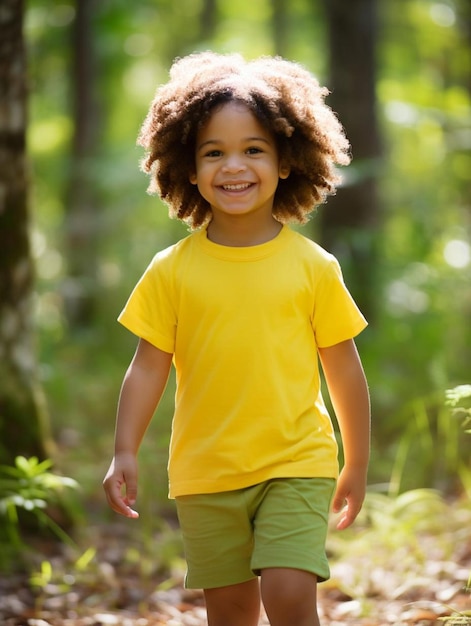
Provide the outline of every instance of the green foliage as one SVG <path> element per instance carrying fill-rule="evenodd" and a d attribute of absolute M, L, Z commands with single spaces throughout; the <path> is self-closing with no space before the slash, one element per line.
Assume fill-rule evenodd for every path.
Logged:
<path fill-rule="evenodd" d="M 82 603 L 90 607 L 101 601 L 104 595 L 107 610 L 124 609 L 123 602 L 130 600 L 122 590 L 131 587 L 136 590 L 139 598 L 139 610 L 145 609 L 148 596 L 157 590 L 167 590 L 180 585 L 184 575 L 185 567 L 181 537 L 178 529 L 163 522 L 159 522 L 159 530 L 154 528 L 152 536 L 147 536 L 146 531 L 133 533 L 129 527 L 116 525 L 92 539 L 88 533 L 84 538 L 89 544 L 92 540 L 94 545 L 83 550 L 77 546 L 72 550 L 63 550 L 57 555 L 50 558 L 42 558 L 29 574 L 28 584 L 35 594 L 35 610 L 38 617 L 53 599 L 55 606 L 68 605 L 70 596 L 72 608 L 79 608 Z"/>
<path fill-rule="evenodd" d="M 392 448 L 394 454 L 389 482 L 389 494 L 398 495 L 401 491 L 413 489 L 418 485 L 438 488 L 445 492 L 452 492 L 463 489 L 468 492 L 470 486 L 466 469 L 466 461 L 469 455 L 468 445 L 464 438 L 459 420 L 450 418 L 449 408 L 444 405 L 443 399 L 439 396 L 428 399 L 418 398 L 406 405 L 398 416 L 398 420 L 404 423 L 403 432 L 397 437 Z"/>
<path fill-rule="evenodd" d="M 26 458 L 18 455 L 15 460 L 15 466 L 0 466 L 0 571 L 9 565 L 14 557 L 18 557 L 26 547 L 21 537 L 21 518 L 19 512 L 24 511 L 36 521 L 39 527 L 50 530 L 62 541 L 71 543 L 71 539 L 48 513 L 48 508 L 52 505 L 62 505 L 64 501 L 62 496 L 65 489 L 76 489 L 79 485 L 71 478 L 57 475 L 49 471 L 52 466 L 52 460 L 39 461 L 36 457 Z"/>
<path fill-rule="evenodd" d="M 353 527 L 341 532 L 336 531 L 333 520 L 327 543 L 333 578 L 324 585 L 339 589 L 345 594 L 361 602 L 366 612 L 374 616 L 377 596 L 384 595 L 393 604 L 396 600 L 402 607 L 407 604 L 412 607 L 425 601 L 441 607 L 451 614 L 449 624 L 467 624 L 467 621 L 450 621 L 457 618 L 462 619 L 468 615 L 466 611 L 460 613 L 436 600 L 449 566 L 456 570 L 461 546 L 467 541 L 471 519 L 470 501 L 466 498 L 450 502 L 437 491 L 428 489 L 415 489 L 396 496 L 369 489 L 362 509 Z M 463 587 L 470 583 L 463 580 Z"/>
<path fill-rule="evenodd" d="M 452 389 L 446 390 L 446 404 L 452 408 L 451 414 L 453 418 L 460 420 L 464 429 L 467 434 L 471 434 L 471 429 L 466 428 L 471 425 L 471 385 L 467 385 L 460 385 Z"/>
<path fill-rule="evenodd" d="M 162 585 L 170 585 L 172 577 L 176 574 L 180 577 L 186 568 L 183 553 L 183 544 L 179 528 L 171 525 L 160 519 L 157 531 L 155 521 L 152 528 L 144 528 L 142 533 L 139 533 L 139 545 L 129 545 L 123 552 L 123 557 L 128 568 L 134 569 L 142 580 L 151 581 L 157 577 L 165 579 Z"/>
<path fill-rule="evenodd" d="M 362 551 L 366 545 L 375 545 L 392 553 L 396 550 L 408 550 L 408 560 L 416 562 L 425 562 L 427 555 L 420 543 L 420 539 L 425 535 L 433 535 L 441 532 L 444 521 L 449 513 L 449 506 L 439 492 L 431 489 L 414 489 L 398 495 L 386 494 L 370 490 L 367 495 L 362 510 L 356 523 L 360 530 L 354 528 L 344 536 L 338 537 L 342 545 L 345 538 L 352 543 L 351 550 L 356 553 Z"/>
<path fill-rule="evenodd" d="M 448 617 L 441 617 L 437 619 L 444 622 L 450 626 L 469 626 L 471 623 L 471 611 L 457 611 L 456 613 L 454 610 L 452 615 Z"/>
<path fill-rule="evenodd" d="M 471 434 L 471 429 L 467 428 L 471 423 L 471 385 L 460 385 L 446 391 L 446 404 L 452 408 L 451 413 L 453 418 L 460 420 L 465 433 Z M 451 626 L 462 624 L 471 624 L 471 611 L 454 613 L 451 617 L 444 620 Z M 471 572 L 466 587 L 466 592 L 471 593 Z"/>
<path fill-rule="evenodd" d="M 468 464 L 469 456 L 469 444 L 462 435 L 471 432 L 467 428 L 471 422 L 471 385 L 460 385 L 445 391 L 445 400 L 441 394 L 428 399 L 418 398 L 404 407 L 395 422 L 404 424 L 402 435 L 398 436 L 392 448 L 394 456 L 391 462 L 391 472 L 388 491 L 390 495 L 397 495 L 418 485 L 439 487 L 445 493 L 463 490 L 471 495 L 471 475 Z"/>
<path fill-rule="evenodd" d="M 72 590 L 75 585 L 90 580 L 90 575 L 97 576 L 96 568 L 90 567 L 96 556 L 96 552 L 95 548 L 89 547 L 75 559 L 71 562 L 61 563 L 60 567 L 48 560 L 41 561 L 38 569 L 31 572 L 29 579 L 29 583 L 36 594 L 36 610 L 41 611 L 45 601 L 51 595 L 57 596 L 66 594 Z"/>

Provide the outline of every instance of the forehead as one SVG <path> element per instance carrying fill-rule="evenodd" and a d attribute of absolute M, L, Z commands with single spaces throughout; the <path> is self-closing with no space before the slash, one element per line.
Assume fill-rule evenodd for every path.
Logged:
<path fill-rule="evenodd" d="M 206 139 L 214 134 L 222 137 L 229 136 L 242 136 L 254 137 L 259 136 L 265 139 L 273 139 L 273 134 L 257 117 L 250 107 L 242 102 L 236 101 L 231 101 L 216 107 L 210 114 L 208 118 L 199 130 L 198 135 L 199 140 L 203 137 Z"/>

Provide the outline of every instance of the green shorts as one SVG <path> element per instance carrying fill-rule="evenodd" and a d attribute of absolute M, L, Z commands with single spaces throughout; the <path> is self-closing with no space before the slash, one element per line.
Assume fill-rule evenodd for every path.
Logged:
<path fill-rule="evenodd" d="M 180 496 L 175 499 L 183 540 L 188 569 L 185 584 L 186 588 L 201 588 L 206 589 L 237 584 L 254 578 L 265 568 L 290 568 L 306 570 L 316 575 L 319 581 L 326 580 L 330 574 L 325 549 L 329 509 L 336 481 L 331 478 L 280 478 L 239 490 L 210 494 Z"/>

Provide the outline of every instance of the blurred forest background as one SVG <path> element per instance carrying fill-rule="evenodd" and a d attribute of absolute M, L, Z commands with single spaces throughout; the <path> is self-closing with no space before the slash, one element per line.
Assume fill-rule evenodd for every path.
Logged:
<path fill-rule="evenodd" d="M 23 9 L 26 91 L 14 92 L 27 98 L 26 137 L 28 172 L 11 168 L 22 141 L 2 146 L 2 185 L 24 181 L 24 196 L 19 192 L 0 214 L 1 299 L 0 304 L 0 463 L 12 465 L 17 454 L 53 459 L 57 470 L 80 483 L 79 507 L 87 517 L 104 523 L 114 518 L 105 506 L 100 484 L 112 454 L 115 408 L 121 380 L 137 341 L 115 321 L 131 290 L 155 252 L 188 234 L 185 226 L 168 218 L 166 206 L 146 193 L 147 179 L 138 169 L 142 153 L 134 142 L 157 85 L 166 81 L 172 59 L 196 50 L 238 51 L 248 58 L 275 53 L 305 65 L 332 91 L 328 101 L 346 127 L 352 146 L 353 164 L 344 170 L 344 185 L 302 230 L 338 256 L 350 289 L 371 323 L 357 341 L 370 384 L 373 410 L 373 452 L 370 476 L 371 489 L 395 495 L 427 486 L 453 498 L 471 494 L 468 438 L 462 426 L 466 409 L 456 415 L 446 403 L 446 390 L 471 383 L 471 2 L 467 0 L 225 0 L 60 1 L 30 0 Z M 172 379 L 142 448 L 139 509 L 146 522 L 172 513 L 172 503 L 167 501 L 166 465 L 174 386 Z M 17 0 L 4 0 L 2 24 L 18 41 L 16 70 L 22 65 L 19 21 L 7 22 L 22 3 Z"/>

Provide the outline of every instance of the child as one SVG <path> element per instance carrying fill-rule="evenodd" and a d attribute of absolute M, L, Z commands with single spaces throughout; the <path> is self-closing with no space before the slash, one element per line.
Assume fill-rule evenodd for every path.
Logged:
<path fill-rule="evenodd" d="M 278 58 L 263 58 L 247 63 L 239 56 L 206 52 L 182 58 L 172 66 L 169 82 L 158 89 L 138 139 L 148 152 L 142 168 L 151 175 L 150 191 L 157 191 L 169 205 L 171 215 L 185 221 L 195 231 L 180 242 L 157 254 L 140 280 L 118 320 L 140 338 L 137 350 L 124 378 L 118 409 L 114 457 L 103 484 L 110 506 L 117 512 L 134 519 L 137 490 L 137 451 L 166 384 L 172 360 L 176 369 L 177 388 L 169 460 L 169 496 L 176 501 L 188 567 L 186 586 L 204 589 L 209 626 L 255 626 L 259 621 L 261 599 L 272 626 L 317 626 L 316 584 L 330 576 L 324 548 L 331 499 L 336 513 L 346 504 L 337 528 L 351 525 L 364 500 L 369 449 L 369 400 L 366 382 L 353 338 L 367 326 L 345 286 L 336 259 L 310 240 L 287 227 L 286 222 L 302 223 L 339 183 L 334 164 L 347 164 L 349 145 L 333 112 L 323 103 L 327 91 L 301 66 Z M 339 478 L 335 435 L 319 389 L 319 355 L 343 439 L 345 463 Z"/>

